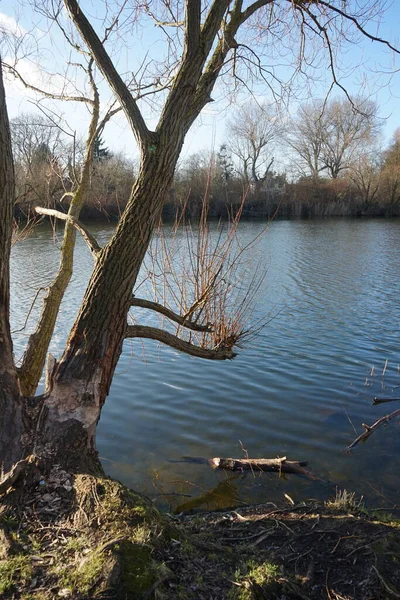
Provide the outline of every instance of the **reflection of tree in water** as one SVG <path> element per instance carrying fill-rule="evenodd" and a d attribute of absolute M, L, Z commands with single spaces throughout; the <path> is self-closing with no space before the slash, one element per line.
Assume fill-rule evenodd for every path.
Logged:
<path fill-rule="evenodd" d="M 198 497 L 189 500 L 177 506 L 174 511 L 175 514 L 183 512 L 190 512 L 196 509 L 205 509 L 212 510 L 221 509 L 234 506 L 243 503 L 238 489 L 234 482 L 242 478 L 242 475 L 234 475 L 218 483 L 216 487 Z"/>

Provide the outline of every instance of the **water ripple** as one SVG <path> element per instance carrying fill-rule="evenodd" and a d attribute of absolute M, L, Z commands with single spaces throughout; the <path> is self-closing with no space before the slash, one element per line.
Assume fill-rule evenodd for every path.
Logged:
<path fill-rule="evenodd" d="M 254 502 L 281 499 L 286 492 L 295 498 L 325 497 L 335 485 L 349 488 L 377 503 L 379 499 L 368 484 L 394 499 L 399 487 L 400 428 L 397 422 L 373 435 L 367 443 L 350 457 L 340 452 L 355 436 L 353 428 L 384 415 L 387 407 L 371 407 L 371 397 L 381 394 L 394 395 L 400 383 L 398 258 L 400 251 L 400 221 L 391 220 L 359 221 L 334 220 L 319 222 L 274 222 L 252 255 L 255 266 L 269 268 L 253 317 L 255 321 L 269 312 L 275 316 L 268 325 L 232 363 L 195 360 L 152 342 L 126 344 L 98 428 L 98 445 L 107 472 L 146 492 L 181 490 L 197 496 L 221 483 L 225 476 L 204 466 L 167 462 L 185 456 L 241 456 L 244 448 L 253 456 L 286 456 L 311 462 L 313 469 L 332 482 L 332 487 L 295 478 L 279 479 L 275 475 L 236 477 L 230 484 L 233 497 Z M 58 252 L 49 230 L 43 227 L 12 251 L 12 327 L 20 328 L 38 286 L 47 286 L 57 269 Z M 61 320 L 56 329 L 51 350 L 56 355 L 60 353 L 94 264 L 83 242 L 78 239 L 75 275 L 61 309 Z M 20 356 L 40 308 L 37 304 L 25 330 L 15 336 L 15 353 Z M 261 231 L 262 224 L 244 223 L 239 233 L 245 243 Z M 110 234 L 110 228 L 98 227 L 95 233 L 103 244 Z M 151 317 L 140 315 L 144 322 L 151 322 Z"/>

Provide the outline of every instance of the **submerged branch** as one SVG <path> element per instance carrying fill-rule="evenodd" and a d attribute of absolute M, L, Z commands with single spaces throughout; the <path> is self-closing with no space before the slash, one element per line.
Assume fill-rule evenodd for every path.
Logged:
<path fill-rule="evenodd" d="M 400 416 L 400 409 L 397 409 L 396 411 L 377 420 L 373 425 L 369 426 L 363 423 L 362 426 L 365 430 L 362 434 L 357 437 L 347 448 L 346 451 L 350 451 L 354 447 L 360 442 L 364 442 L 379 426 L 391 420 L 397 416 Z"/>
<path fill-rule="evenodd" d="M 149 309 L 159 313 L 163 315 L 169 319 L 185 327 L 194 331 L 205 332 L 211 332 L 212 330 L 211 324 L 202 325 L 195 323 L 189 319 L 187 315 L 182 316 L 174 312 L 162 304 L 144 299 L 133 297 L 131 302 L 131 306 Z"/>
<path fill-rule="evenodd" d="M 97 254 L 103 249 L 99 245 L 97 241 L 83 224 L 76 218 L 66 213 L 52 209 L 36 206 L 35 211 L 39 214 L 50 216 L 69 222 L 81 233 L 87 244 L 93 256 L 97 258 Z"/>
<path fill-rule="evenodd" d="M 231 348 L 225 348 L 211 349 L 203 348 L 181 339 L 178 337 L 166 331 L 153 327 L 137 325 L 127 326 L 126 338 L 144 338 L 156 340 L 178 350 L 195 357 L 214 360 L 222 360 L 233 359 L 236 355 Z"/>

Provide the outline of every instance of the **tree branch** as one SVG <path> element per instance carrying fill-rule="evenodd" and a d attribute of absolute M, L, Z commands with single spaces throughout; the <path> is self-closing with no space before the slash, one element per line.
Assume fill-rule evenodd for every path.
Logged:
<path fill-rule="evenodd" d="M 185 0 L 185 57 L 190 58 L 196 53 L 199 45 L 200 39 L 201 9 L 201 0 Z"/>
<path fill-rule="evenodd" d="M 108 82 L 111 88 L 118 98 L 139 144 L 144 152 L 148 152 L 148 145 L 151 136 L 141 113 L 131 93 L 119 74 L 99 38 L 78 4 L 77 0 L 64 0 L 64 3 L 69 13 L 71 18 L 91 52 L 100 70 Z"/>
<path fill-rule="evenodd" d="M 234 38 L 239 28 L 255 11 L 264 6 L 271 4 L 274 0 L 259 0 L 251 5 L 243 12 L 241 12 L 242 2 L 237 0 L 230 14 L 230 19 L 228 23 L 224 23 L 222 30 L 222 36 L 217 45 L 198 83 L 195 97 L 189 118 L 189 127 L 204 106 L 210 99 L 210 95 L 219 73 L 225 62 L 228 52 L 237 45 Z M 208 43 L 212 34 L 214 34 L 213 41 L 216 33 L 212 26 L 215 26 L 215 18 L 213 11 L 216 9 L 215 4 L 220 4 L 216 1 L 210 11 L 202 30 L 202 41 L 204 44 Z M 207 56 L 212 46 L 212 42 L 208 47 Z M 224 13 L 220 14 L 220 21 L 221 21 Z"/>
<path fill-rule="evenodd" d="M 156 340 L 178 350 L 195 357 L 214 360 L 223 360 L 232 359 L 237 355 L 230 348 L 212 349 L 203 348 L 183 340 L 178 337 L 163 330 L 153 327 L 137 325 L 127 326 L 125 338 L 143 338 Z"/>
<path fill-rule="evenodd" d="M 28 83 L 21 75 L 16 68 L 9 64 L 3 63 L 4 67 L 6 67 L 24 86 L 26 88 L 36 92 L 48 98 L 58 100 L 78 102 L 82 102 L 93 105 L 94 101 L 91 99 L 84 96 L 72 96 L 68 95 L 51 93 L 37 87 Z"/>
<path fill-rule="evenodd" d="M 201 28 L 196 51 L 188 56 L 186 45 L 183 58 L 174 80 L 172 88 L 165 103 L 156 131 L 163 137 L 168 137 L 177 112 L 181 114 L 193 113 L 193 117 L 188 125 L 195 120 L 201 109 L 192 111 L 193 101 L 201 74 L 218 32 L 222 27 L 224 16 L 229 6 L 231 0 L 214 0 L 207 15 L 204 23 Z M 187 19 L 191 19 L 190 27 L 194 27 L 196 20 L 196 10 L 188 6 L 191 0 L 186 0 L 186 26 L 185 41 L 186 41 L 188 24 Z"/>
<path fill-rule="evenodd" d="M 186 315 L 182 316 L 174 312 L 162 304 L 144 299 L 133 297 L 131 302 L 131 306 L 149 309 L 159 313 L 163 315 L 169 319 L 185 327 L 194 331 L 205 332 L 211 332 L 212 330 L 211 325 L 203 325 L 197 324 L 189 320 Z"/>
<path fill-rule="evenodd" d="M 348 452 L 355 446 L 360 442 L 364 442 L 374 431 L 376 429 L 381 425 L 386 423 L 396 417 L 400 415 L 400 408 L 390 414 L 380 418 L 376 421 L 373 425 L 369 426 L 363 423 L 362 426 L 365 431 L 360 435 L 347 447 L 346 451 Z"/>
<path fill-rule="evenodd" d="M 375 36 L 367 32 L 360 24 L 357 18 L 353 16 L 348 14 L 337 7 L 333 6 L 331 2 L 326 2 L 323 0 L 318 0 L 318 4 L 324 6 L 330 10 L 336 13 L 345 19 L 353 23 L 358 30 L 369 39 L 383 44 L 388 46 L 391 50 L 400 55 L 400 50 L 392 45 L 386 40 Z"/>
<path fill-rule="evenodd" d="M 249 19 L 258 9 L 268 5 L 268 4 L 272 4 L 273 0 L 258 0 L 245 9 L 245 10 L 242 14 L 242 19 L 241 21 L 242 23 Z"/>
<path fill-rule="evenodd" d="M 50 216 L 69 222 L 81 233 L 87 244 L 93 256 L 96 258 L 98 254 L 102 249 L 99 245 L 97 241 L 83 224 L 76 218 L 68 214 L 52 209 L 36 206 L 35 211 L 39 214 Z"/>

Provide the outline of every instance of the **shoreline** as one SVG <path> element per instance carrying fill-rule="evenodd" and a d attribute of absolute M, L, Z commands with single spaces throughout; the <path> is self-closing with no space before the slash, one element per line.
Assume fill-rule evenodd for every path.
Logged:
<path fill-rule="evenodd" d="M 93 598 L 135 600 L 381 600 L 400 597 L 400 513 L 366 510 L 353 494 L 344 491 L 336 493 L 336 498 L 326 503 L 311 501 L 294 505 L 277 506 L 271 503 L 244 506 L 234 509 L 176 516 L 160 513 L 148 499 L 103 475 L 70 474 L 55 466 L 46 479 L 27 487 L 23 484 L 11 489 L 0 498 L 0 591 L 2 599 L 47 600 L 60 597 L 82 600 Z"/>

